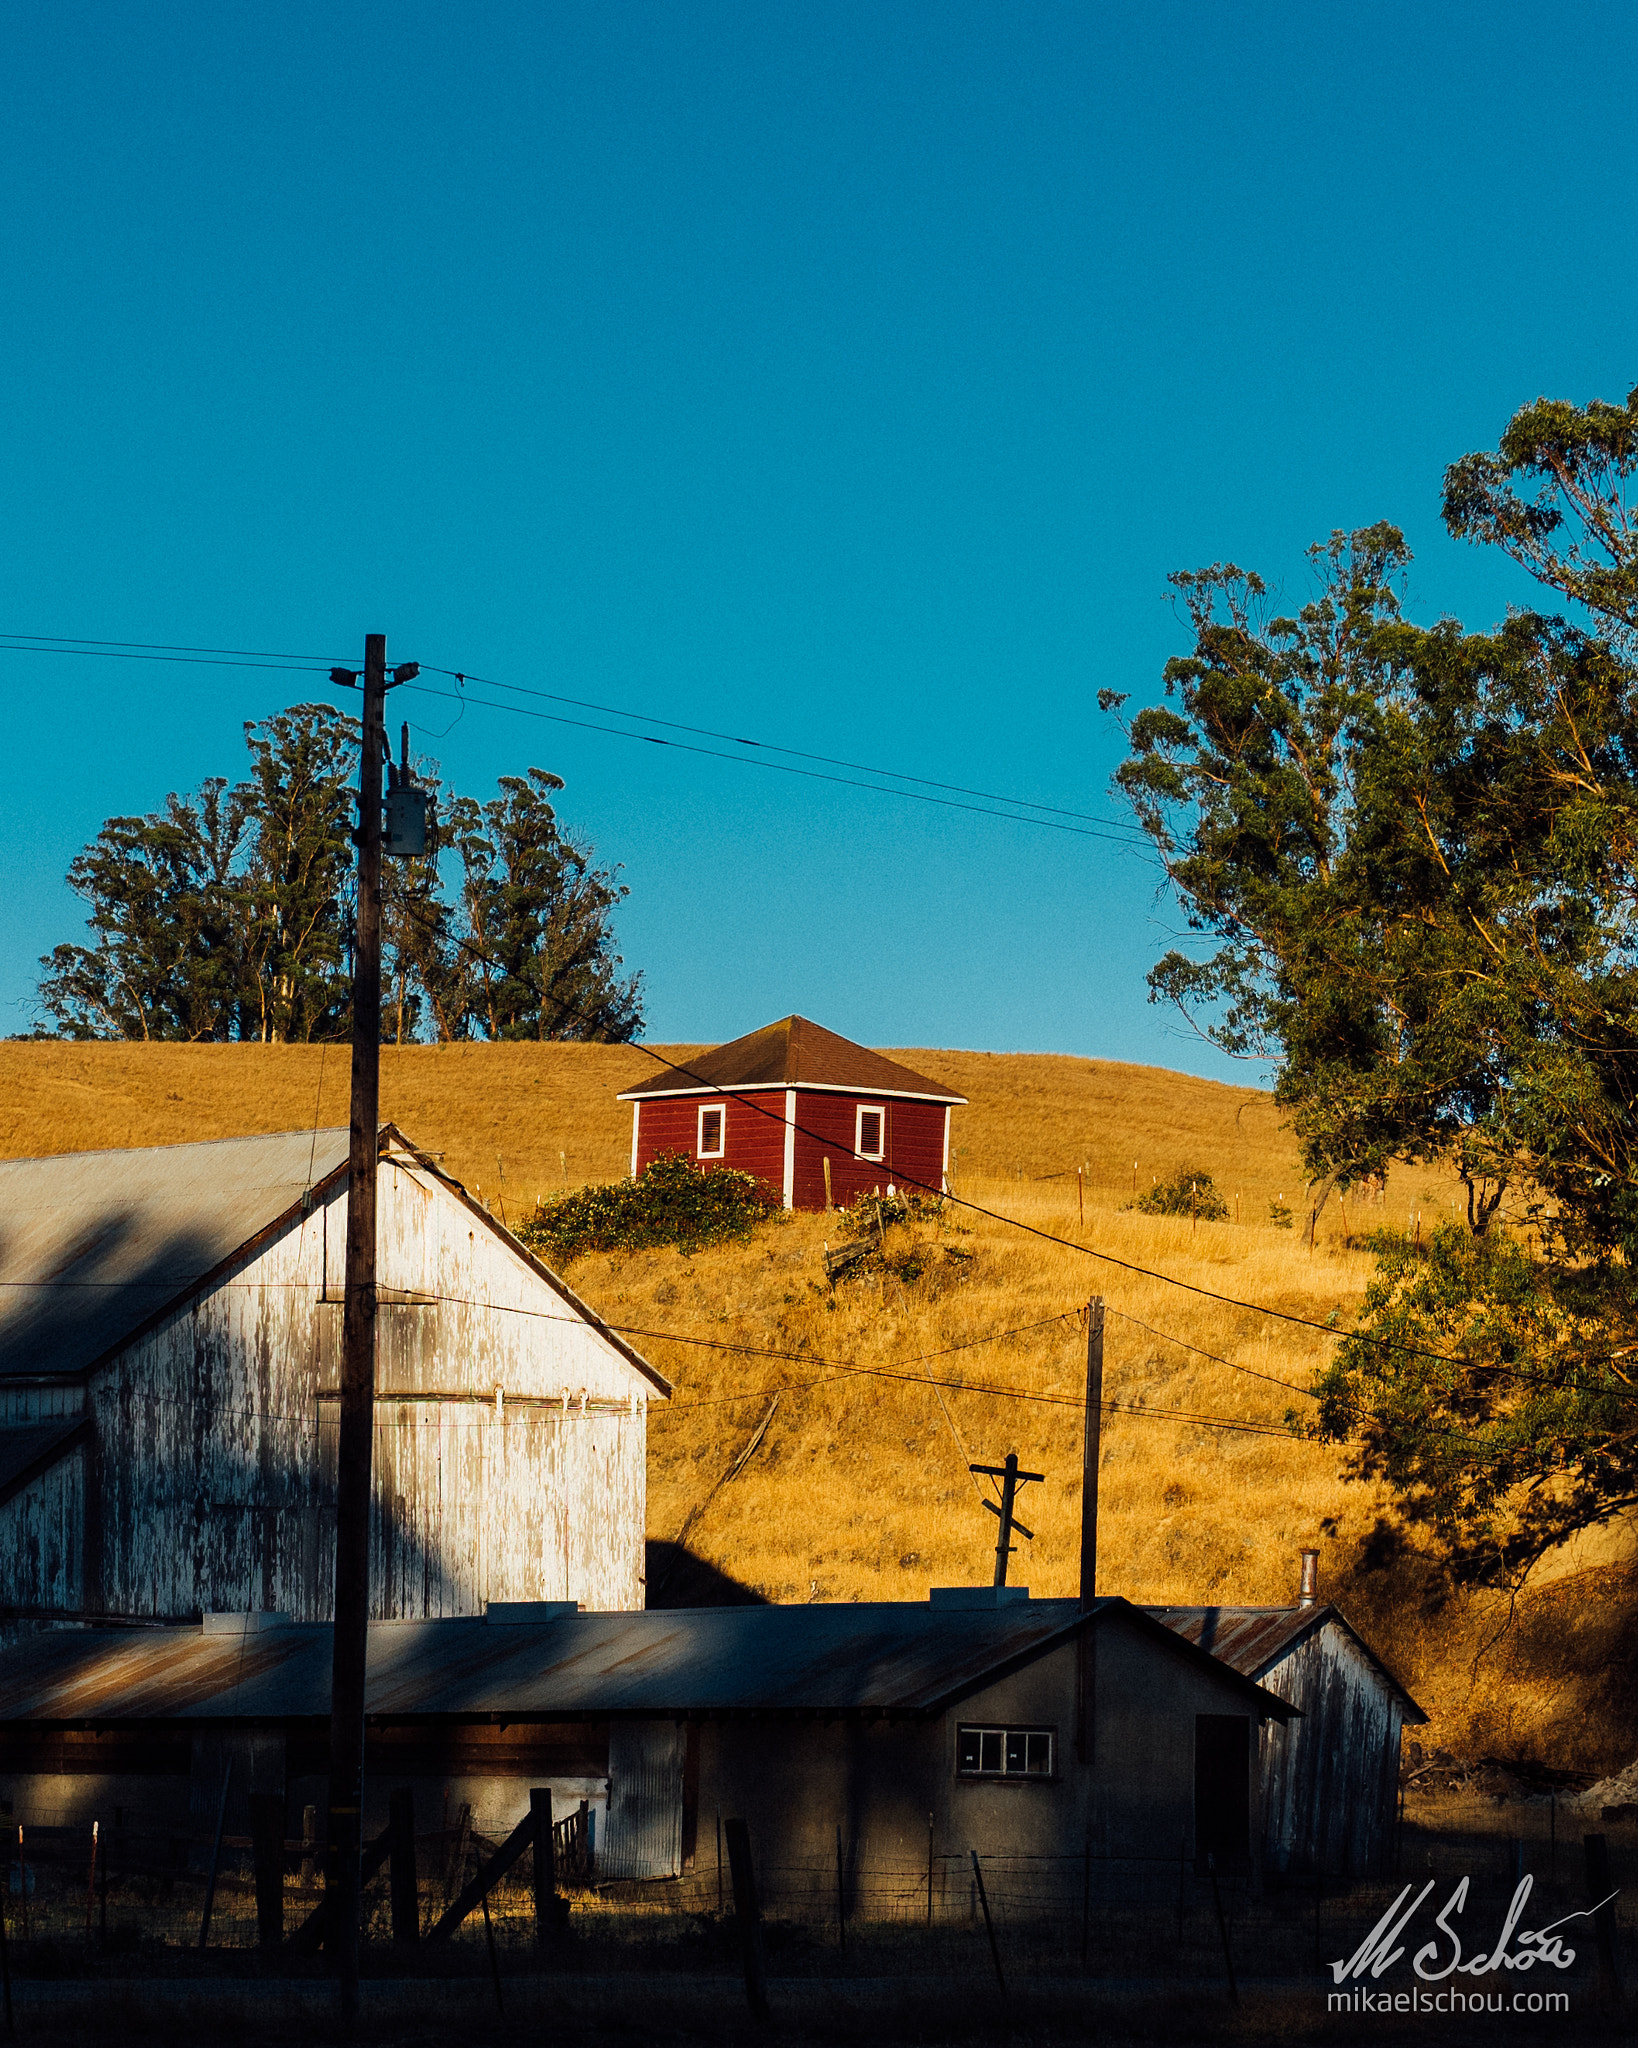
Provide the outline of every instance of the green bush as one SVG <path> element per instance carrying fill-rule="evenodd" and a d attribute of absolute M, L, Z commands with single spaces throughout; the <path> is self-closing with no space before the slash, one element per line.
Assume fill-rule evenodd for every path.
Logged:
<path fill-rule="evenodd" d="M 587 1253 L 672 1247 L 688 1254 L 718 1242 L 748 1239 L 755 1225 L 781 1210 L 780 1196 L 751 1174 L 724 1167 L 701 1168 L 683 1153 L 658 1155 L 636 1180 L 590 1185 L 557 1200 L 543 1203 L 515 1231 L 520 1241 L 550 1263 L 566 1263 Z"/>
<path fill-rule="evenodd" d="M 1228 1204 L 1215 1188 L 1212 1176 L 1203 1170 L 1181 1167 L 1169 1180 L 1158 1182 L 1129 1206 L 1147 1214 L 1191 1216 L 1206 1220 L 1223 1220 L 1229 1215 Z"/>

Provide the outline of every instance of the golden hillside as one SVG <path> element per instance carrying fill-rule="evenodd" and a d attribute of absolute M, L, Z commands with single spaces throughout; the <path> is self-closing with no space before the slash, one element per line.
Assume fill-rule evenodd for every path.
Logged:
<path fill-rule="evenodd" d="M 1436 1716 L 1434 1738 L 1475 1753 L 1526 1754 L 1599 1768 L 1631 1758 L 1638 1721 L 1627 1699 L 1629 1569 L 1610 1544 L 1561 1562 L 1511 1618 L 1495 1598 L 1444 1596 L 1375 1488 L 1346 1481 L 1339 1448 L 1209 1426 L 1161 1410 L 1278 1428 L 1329 1341 L 958 1210 L 925 1237 L 922 1276 L 826 1283 L 820 1253 L 837 1220 L 806 1216 L 770 1224 L 751 1246 L 578 1261 L 571 1281 L 674 1380 L 678 1397 L 652 1428 L 650 1533 L 774 1600 L 924 1597 L 928 1584 L 988 1580 L 995 1526 L 964 1467 L 1014 1450 L 1047 1478 L 1019 1507 L 1034 1532 L 1013 1573 L 1042 1595 L 1072 1591 L 1076 1572 L 1081 1412 L 1084 1337 L 1075 1313 L 1094 1291 L 1108 1303 L 1106 1394 L 1123 1408 L 1105 1421 L 1099 1586 L 1144 1601 L 1281 1601 L 1293 1598 L 1299 1547 L 1320 1544 L 1324 1581 Z M 1429 1173 L 1396 1176 L 1381 1207 L 1330 1206 L 1314 1247 L 1268 1221 L 1273 1197 L 1297 1206 L 1302 1172 L 1267 1095 L 1149 1068 L 1062 1057 L 904 1049 L 896 1055 L 971 1097 L 954 1122 L 952 1176 L 957 1194 L 1072 1241 L 1211 1290 L 1311 1317 L 1348 1316 L 1372 1268 L 1343 1234 L 1448 1209 L 1451 1191 Z M 345 1122 L 349 1066 L 344 1048 L 0 1044 L 0 1153 L 12 1156 Z M 537 1196 L 625 1171 L 630 1115 L 613 1097 L 653 1064 L 638 1048 L 516 1045 L 385 1050 L 382 1111 L 514 1221 Z M 1133 1191 L 1185 1164 L 1209 1170 L 1231 1206 L 1228 1223 L 1151 1219 L 1124 1209 Z M 726 1478 L 764 1422 L 754 1455 Z M 1086 1166 L 1083 1223 L 1074 1169 Z"/>

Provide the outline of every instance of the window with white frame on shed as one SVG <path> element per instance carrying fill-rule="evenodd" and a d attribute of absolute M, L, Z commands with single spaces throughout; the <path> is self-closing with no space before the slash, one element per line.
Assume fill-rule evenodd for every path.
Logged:
<path fill-rule="evenodd" d="M 1049 1778 L 1053 1775 L 1055 1739 L 1051 1729 L 964 1725 L 957 1729 L 957 1774 L 964 1777 L 988 1777 Z"/>
<path fill-rule="evenodd" d="M 726 1105 L 719 1103 L 701 1106 L 698 1111 L 697 1156 L 701 1158 L 722 1158 L 725 1150 Z"/>
<path fill-rule="evenodd" d="M 857 1105 L 855 1157 L 878 1162 L 884 1159 L 886 1112 L 883 1106 Z"/>

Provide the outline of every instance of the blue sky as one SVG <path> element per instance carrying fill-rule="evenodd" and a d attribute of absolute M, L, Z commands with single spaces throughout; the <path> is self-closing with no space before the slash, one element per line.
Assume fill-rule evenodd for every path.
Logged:
<path fill-rule="evenodd" d="M 1616 7 L 1179 5 L 629 4 L 106 4 L 5 0 L 0 16 L 6 306 L 0 317 L 0 631 L 355 656 L 365 630 L 387 631 L 391 654 L 817 752 L 1100 813 L 1120 745 L 1095 692 L 1150 693 L 1181 632 L 1164 599 L 1167 571 L 1232 557 L 1301 595 L 1303 547 L 1335 527 L 1392 517 L 1416 548 L 1411 610 L 1484 624 L 1530 592 L 1517 571 L 1446 539 L 1437 520 L 1441 471 L 1535 395 L 1622 397 L 1638 375 L 1633 13 Z M 872 1043 L 1057 1050 L 1225 1071 L 1146 1002 L 1143 973 L 1176 927 L 1147 864 L 1108 843 L 785 777 L 473 707 L 444 738 L 450 707 L 406 694 L 391 706 L 464 791 L 536 763 L 567 778 L 562 814 L 624 868 L 623 953 L 648 976 L 650 1036 L 718 1040 L 794 1009 Z M 103 819 L 242 766 L 241 724 L 310 692 L 263 671 L 5 654 L 0 1030 L 27 1028 L 36 956 L 80 926 L 63 870 Z"/>

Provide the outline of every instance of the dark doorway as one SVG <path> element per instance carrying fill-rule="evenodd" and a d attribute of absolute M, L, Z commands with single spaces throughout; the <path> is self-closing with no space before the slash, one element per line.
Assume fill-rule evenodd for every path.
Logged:
<path fill-rule="evenodd" d="M 1196 1719 L 1194 1803 L 1196 1854 L 1223 1857 L 1248 1855 L 1250 1847 L 1250 1720 L 1247 1716 L 1199 1715 Z"/>

